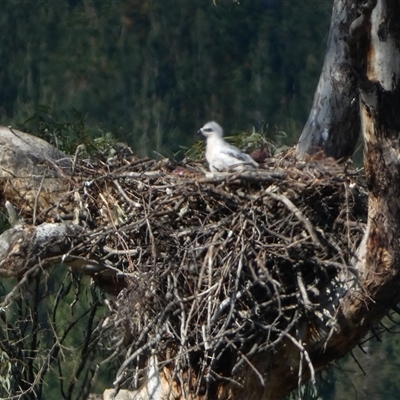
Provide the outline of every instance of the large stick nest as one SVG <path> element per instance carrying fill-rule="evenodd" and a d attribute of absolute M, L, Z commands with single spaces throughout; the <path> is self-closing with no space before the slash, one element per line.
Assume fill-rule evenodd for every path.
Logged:
<path fill-rule="evenodd" d="M 324 310 L 329 299 L 329 289 L 342 273 L 348 271 L 362 235 L 367 213 L 367 198 L 354 170 L 330 160 L 316 159 L 300 163 L 287 154 L 273 160 L 259 171 L 213 175 L 205 172 L 204 166 L 193 163 L 181 165 L 168 161 L 141 160 L 120 158 L 112 165 L 98 161 L 81 161 L 76 165 L 73 180 L 77 182 L 52 211 L 37 213 L 37 220 L 42 215 L 51 215 L 58 220 L 69 219 L 63 212 L 72 203 L 75 208 L 74 214 L 88 233 L 77 239 L 68 256 L 96 261 L 108 269 L 93 273 L 93 278 L 106 292 L 117 295 L 114 314 L 108 321 L 114 335 L 129 349 L 116 379 L 121 384 L 127 367 L 140 371 L 151 354 L 155 354 L 174 371 L 174 379 L 186 380 L 190 390 L 210 395 L 222 379 L 231 379 L 240 384 L 240 369 L 245 364 L 251 364 L 254 357 L 276 346 L 305 315 L 310 320 L 322 321 L 331 318 Z M 309 334 L 318 337 L 318 330 Z M 183 371 L 193 371 L 193 377 Z"/>

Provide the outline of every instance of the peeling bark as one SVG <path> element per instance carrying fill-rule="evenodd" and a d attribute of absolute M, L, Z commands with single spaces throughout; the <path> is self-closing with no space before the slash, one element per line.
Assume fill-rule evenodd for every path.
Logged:
<path fill-rule="evenodd" d="M 70 177 L 72 165 L 71 159 L 48 143 L 39 138 L 12 128 L 0 127 L 0 166 L 0 181 L 4 198 L 9 200 L 24 214 L 35 214 L 35 217 L 40 218 L 39 214 L 53 207 L 57 200 L 62 197 L 69 188 L 71 183 Z"/>
<path fill-rule="evenodd" d="M 384 317 L 387 312 L 400 301 L 400 147 L 399 143 L 400 127 L 400 115 L 397 111 L 400 107 L 399 79 L 400 75 L 400 8 L 398 2 L 369 0 L 363 8 L 361 16 L 353 22 L 348 39 L 352 66 L 360 92 L 361 120 L 365 146 L 364 159 L 369 192 L 369 210 L 366 237 L 359 251 L 360 258 L 355 262 L 360 274 L 359 284 L 349 289 L 341 299 L 336 316 L 336 322 L 332 329 L 320 327 L 321 339 L 314 343 L 308 339 L 306 348 L 316 370 L 322 368 L 328 363 L 343 356 L 354 347 L 371 328 Z M 290 374 L 285 376 L 285 382 L 295 388 L 297 375 Z M 275 394 L 267 398 L 279 398 L 285 394 L 277 384 Z M 273 374 L 272 382 L 282 381 L 283 371 Z M 307 330 L 312 329 L 312 324 L 307 320 Z M 310 373 L 306 371 L 305 378 L 309 377 Z"/>
<path fill-rule="evenodd" d="M 400 106 L 399 76 L 400 70 L 400 8 L 398 2 L 369 0 L 364 6 L 361 15 L 352 24 L 348 41 L 353 69 L 355 70 L 360 93 L 361 118 L 364 141 L 364 160 L 369 192 L 369 209 L 366 236 L 359 254 L 360 258 L 356 264 L 360 274 L 359 286 L 348 291 L 340 301 L 335 329 L 330 332 L 329 340 L 310 347 L 310 354 L 316 368 L 344 355 L 394 306 L 400 301 L 400 193 L 400 148 L 399 144 L 400 126 L 400 115 L 397 111 Z"/>

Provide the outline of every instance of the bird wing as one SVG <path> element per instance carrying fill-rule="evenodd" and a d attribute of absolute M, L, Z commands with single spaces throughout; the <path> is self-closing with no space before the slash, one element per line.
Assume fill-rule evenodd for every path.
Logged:
<path fill-rule="evenodd" d="M 248 163 L 254 166 L 254 167 L 258 167 L 258 165 L 249 154 L 243 152 L 234 146 L 226 142 L 224 142 L 224 146 L 221 146 L 221 151 L 234 159 L 239 163 L 241 162 Z"/>
<path fill-rule="evenodd" d="M 240 161 L 245 162 L 249 162 L 250 157 L 248 154 L 244 153 L 239 150 L 233 149 L 221 149 L 221 154 L 224 154 L 240 162 Z"/>
<path fill-rule="evenodd" d="M 235 166 L 237 166 L 245 163 L 253 166 L 254 167 L 258 167 L 258 164 L 247 154 L 242 152 L 235 147 L 225 142 L 221 142 L 216 145 L 212 147 L 212 150 L 207 158 L 210 165 L 210 169 L 217 171 L 223 171 Z"/>

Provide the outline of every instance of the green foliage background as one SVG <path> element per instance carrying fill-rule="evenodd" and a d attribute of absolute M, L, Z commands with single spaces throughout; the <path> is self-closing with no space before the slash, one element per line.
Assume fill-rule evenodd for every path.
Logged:
<path fill-rule="evenodd" d="M 258 128 L 265 122 L 288 133 L 290 143 L 296 141 L 308 114 L 325 51 L 332 1 L 264 0 L 236 2 L 221 0 L 214 5 L 211 0 L 118 0 L 39 0 L 33 4 L 27 0 L 9 0 L 1 3 L 0 28 L 0 52 L 2 61 L 0 69 L 0 124 L 23 124 L 41 105 L 68 112 L 74 109 L 86 115 L 89 127 L 100 127 L 105 131 L 112 131 L 119 139 L 127 142 L 141 155 L 175 150 L 194 143 L 196 130 L 210 119 L 216 119 L 230 132 Z"/>

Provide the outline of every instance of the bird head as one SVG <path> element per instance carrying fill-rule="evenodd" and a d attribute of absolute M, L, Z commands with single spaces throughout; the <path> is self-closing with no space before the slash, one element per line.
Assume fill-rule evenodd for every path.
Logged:
<path fill-rule="evenodd" d="M 217 123 L 213 121 L 206 123 L 200 130 L 199 128 L 198 135 L 202 135 L 206 138 L 213 137 L 218 137 L 222 138 L 223 134 L 223 130 L 221 126 Z"/>

